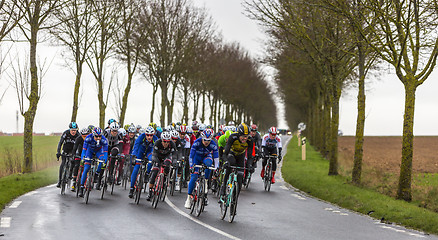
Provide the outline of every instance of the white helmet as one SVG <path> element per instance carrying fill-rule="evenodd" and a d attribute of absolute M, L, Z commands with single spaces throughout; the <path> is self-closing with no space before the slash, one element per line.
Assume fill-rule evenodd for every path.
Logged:
<path fill-rule="evenodd" d="M 161 135 L 161 139 L 163 140 L 170 141 L 171 139 L 171 133 L 167 131 L 164 131 Z"/>
<path fill-rule="evenodd" d="M 144 128 L 140 128 L 139 131 L 140 135 L 141 134 L 145 132 L 145 129 Z"/>
<path fill-rule="evenodd" d="M 202 123 L 202 124 L 199 125 L 199 131 L 204 131 L 208 128 L 207 127 L 206 125 Z"/>
<path fill-rule="evenodd" d="M 120 134 L 124 137 L 125 137 L 127 133 L 125 129 L 123 128 L 121 128 L 118 130 L 119 134 Z"/>
<path fill-rule="evenodd" d="M 109 127 L 111 127 L 109 128 L 113 131 L 118 131 L 120 128 L 119 124 L 116 122 L 112 122 Z"/>
<path fill-rule="evenodd" d="M 136 133 L 136 129 L 135 126 L 130 126 L 128 129 L 128 133 Z"/>
<path fill-rule="evenodd" d="M 230 126 L 235 126 L 235 125 L 234 121 L 229 121 L 228 124 Z"/>
<path fill-rule="evenodd" d="M 176 140 L 177 139 L 179 138 L 179 133 L 175 130 L 173 130 L 169 133 L 171 133 L 171 138 Z"/>
<path fill-rule="evenodd" d="M 149 126 L 145 128 L 145 134 L 150 135 L 151 135 L 155 134 L 155 131 L 153 127 L 151 126 Z"/>

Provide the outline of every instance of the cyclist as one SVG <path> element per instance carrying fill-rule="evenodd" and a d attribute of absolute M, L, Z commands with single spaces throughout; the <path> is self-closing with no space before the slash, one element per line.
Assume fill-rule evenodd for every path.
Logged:
<path fill-rule="evenodd" d="M 116 160 L 116 156 L 120 156 L 120 154 L 123 148 L 123 138 L 121 134 L 119 132 L 120 127 L 118 123 L 113 121 L 110 125 L 109 129 L 108 129 L 104 132 L 104 136 L 105 136 L 108 142 L 108 150 L 110 153 L 110 158 L 111 160 L 109 164 L 109 182 L 112 183 L 113 179 L 112 180 L 112 176 L 114 169 L 115 162 Z M 96 189 L 99 190 L 100 188 L 100 180 L 103 175 L 103 170 L 99 176 L 99 180 Z"/>
<path fill-rule="evenodd" d="M 265 169 L 265 167 L 267 163 L 267 156 L 277 154 L 277 147 L 278 149 L 278 161 L 279 163 L 282 159 L 282 146 L 280 137 L 277 136 L 277 131 L 276 127 L 272 127 L 268 130 L 268 134 L 267 134 L 263 136 L 262 145 L 262 149 L 264 157 L 263 156 L 261 175 L 262 179 L 264 177 Z M 275 178 L 274 178 L 277 166 L 277 162 L 273 160 L 272 165 L 272 181 L 271 181 L 274 185 L 275 181 Z"/>
<path fill-rule="evenodd" d="M 58 144 L 56 157 L 59 162 L 59 157 L 62 156 L 62 161 L 59 170 L 59 176 L 58 183 L 56 187 L 60 189 L 61 185 L 62 172 L 66 163 L 67 158 L 64 154 L 73 154 L 73 149 L 76 138 L 79 136 L 78 130 L 78 126 L 76 122 L 71 122 L 69 125 L 69 129 L 65 131 L 62 135 Z M 61 146 L 62 148 L 62 152 L 63 154 L 61 154 Z"/>
<path fill-rule="evenodd" d="M 226 171 L 225 174 L 224 181 L 227 181 L 230 173 L 230 166 L 245 167 L 245 152 L 247 157 L 247 167 L 252 173 L 254 170 L 252 166 L 253 158 L 252 153 L 254 141 L 249 135 L 250 129 L 245 123 L 241 123 L 237 128 L 237 133 L 232 133 L 229 137 L 223 153 L 224 163 L 223 167 Z M 238 192 L 239 194 L 242 185 L 243 177 L 243 170 L 238 170 Z M 219 200 L 219 202 L 223 201 L 223 197 L 225 193 L 226 184 L 222 184 L 221 192 L 221 197 Z"/>
<path fill-rule="evenodd" d="M 189 160 L 192 171 L 188 189 L 188 194 L 187 199 L 185 203 L 185 208 L 190 208 L 192 197 L 193 199 L 192 193 L 196 183 L 198 177 L 198 173 L 199 169 L 192 167 L 195 165 L 204 164 L 208 167 L 212 166 L 214 159 L 214 165 L 216 169 L 219 165 L 219 157 L 218 148 L 215 142 L 211 140 L 214 138 L 214 133 L 212 129 L 207 129 L 201 133 L 201 137 L 195 141 L 192 147 L 190 152 L 190 156 Z M 209 180 L 211 171 L 210 169 L 205 169 L 205 178 Z M 205 206 L 208 202 L 206 197 L 206 201 Z"/>
<path fill-rule="evenodd" d="M 135 159 L 135 165 L 131 177 L 131 186 L 129 194 L 129 198 L 133 198 L 134 188 L 135 183 L 139 170 L 141 166 L 142 159 L 145 159 L 145 161 L 151 162 L 152 158 L 152 152 L 154 148 L 154 145 L 158 138 L 155 134 L 153 127 L 149 126 L 145 128 L 145 132 L 139 136 L 135 142 L 133 152 L 132 150 L 133 159 Z M 149 175 L 151 168 L 151 163 L 147 163 L 147 172 Z"/>
<path fill-rule="evenodd" d="M 155 142 L 153 151 L 152 156 L 153 167 L 151 172 L 151 176 L 149 180 L 149 193 L 147 198 L 147 202 L 151 200 L 153 192 L 153 187 L 160 168 L 164 163 L 164 173 L 167 175 L 169 171 L 170 164 L 172 163 L 172 159 L 176 159 L 176 150 L 175 145 L 173 141 L 171 141 L 171 133 L 166 131 L 161 134 L 161 138 Z"/>
<path fill-rule="evenodd" d="M 137 125 L 136 128 L 136 137 L 137 137 L 141 134 L 140 131 L 142 128 L 142 126 L 141 125 Z"/>
<path fill-rule="evenodd" d="M 91 159 L 95 156 L 101 160 L 105 163 L 99 163 L 98 167 L 96 170 L 96 174 L 100 176 L 99 172 L 104 172 L 100 171 L 103 165 L 106 165 L 108 157 L 108 143 L 107 139 L 103 136 L 103 132 L 101 128 L 97 127 L 94 127 L 91 134 L 86 137 L 84 141 L 83 148 L 81 156 L 82 161 L 84 161 L 84 170 L 82 175 L 81 180 L 80 196 L 83 197 L 84 183 L 85 183 L 87 174 L 91 166 Z"/>
<path fill-rule="evenodd" d="M 132 152 L 136 138 L 135 134 L 136 132 L 136 130 L 134 126 L 129 126 L 127 132 L 128 132 L 128 136 L 130 140 L 130 153 Z"/>
<path fill-rule="evenodd" d="M 108 126 L 103 130 L 105 131 L 110 128 L 111 123 L 116 122 L 116 120 L 112 118 L 108 120 Z"/>
<path fill-rule="evenodd" d="M 253 139 L 254 141 L 253 156 L 257 155 L 258 156 L 261 150 L 262 139 L 259 132 L 258 133 L 258 129 L 257 125 L 253 124 L 252 124 L 250 128 L 250 135 Z M 258 159 L 256 158 L 255 157 L 253 164 L 253 165 L 256 169 Z"/>
<path fill-rule="evenodd" d="M 128 157 L 130 153 L 131 143 L 131 139 L 124 128 L 120 128 L 119 130 L 119 134 L 122 136 L 123 146 L 121 150 L 121 156 L 119 166 L 119 173 L 121 173 L 123 172 L 123 168 L 125 163 L 126 157 Z M 119 185 L 121 184 L 121 180 L 120 176 L 117 180 L 116 184 Z"/>
<path fill-rule="evenodd" d="M 186 179 L 184 179 L 182 188 L 183 187 L 187 187 L 187 185 L 186 181 L 189 175 L 189 161 L 188 161 L 190 153 L 191 143 L 189 133 L 189 131 L 191 131 L 190 127 L 184 126 L 186 125 L 182 125 L 181 124 L 179 133 L 180 137 L 180 140 L 183 144 L 184 147 L 183 152 L 183 163 L 185 167 L 185 173 Z"/>
<path fill-rule="evenodd" d="M 84 140 L 91 132 L 90 128 L 88 127 L 89 128 L 84 128 L 80 131 L 81 135 L 76 138 L 75 143 L 73 149 L 74 156 L 73 169 L 73 183 L 71 188 L 71 192 L 72 190 L 74 192 L 77 187 L 75 185 L 80 163 L 82 150 L 83 146 Z"/>
<path fill-rule="evenodd" d="M 182 161 L 185 151 L 185 145 L 180 138 L 180 134 L 176 130 L 172 130 L 171 133 L 171 138 L 175 145 L 177 152 L 176 156 L 178 156 L 174 159 L 173 160 L 173 166 L 176 167 L 177 167 L 177 161 Z M 176 178 L 175 190 L 178 191 L 180 190 L 179 181 L 180 176 L 181 178 L 181 169 L 177 169 L 179 170 L 178 173 L 177 180 Z"/>

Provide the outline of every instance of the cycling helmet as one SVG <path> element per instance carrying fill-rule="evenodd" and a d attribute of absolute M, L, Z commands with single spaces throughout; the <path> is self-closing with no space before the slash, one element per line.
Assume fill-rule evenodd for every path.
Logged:
<path fill-rule="evenodd" d="M 139 134 L 145 133 L 145 129 L 144 128 L 140 128 L 139 130 Z"/>
<path fill-rule="evenodd" d="M 257 125 L 253 124 L 252 124 L 250 128 L 250 131 L 257 131 L 258 129 Z"/>
<path fill-rule="evenodd" d="M 149 126 L 145 128 L 145 134 L 147 135 L 151 135 L 155 134 L 155 131 L 153 127 L 151 126 Z"/>
<path fill-rule="evenodd" d="M 118 131 L 120 135 L 121 133 L 122 137 L 125 137 L 127 134 L 126 130 L 124 128 L 120 128 Z"/>
<path fill-rule="evenodd" d="M 102 129 L 99 127 L 94 127 L 92 131 L 93 136 L 102 136 Z"/>
<path fill-rule="evenodd" d="M 188 129 L 187 128 L 186 126 L 182 125 L 181 125 L 179 129 L 179 132 L 183 134 L 184 133 L 186 133 Z"/>
<path fill-rule="evenodd" d="M 225 131 L 231 130 L 230 126 L 224 126 L 222 129 L 222 131 L 227 132 Z"/>
<path fill-rule="evenodd" d="M 167 131 L 164 131 L 161 135 L 161 139 L 164 141 L 170 141 L 171 139 L 171 133 Z"/>
<path fill-rule="evenodd" d="M 170 125 L 166 126 L 164 129 L 164 131 L 168 131 L 169 132 L 173 130 L 173 127 Z"/>
<path fill-rule="evenodd" d="M 136 128 L 137 129 L 141 129 L 143 127 L 141 125 L 137 125 Z"/>
<path fill-rule="evenodd" d="M 240 136 L 241 135 L 248 135 L 249 133 L 249 128 L 245 123 L 241 123 L 238 127 L 237 130 Z"/>
<path fill-rule="evenodd" d="M 220 131 L 224 131 L 225 125 L 220 125 L 219 128 Z"/>
<path fill-rule="evenodd" d="M 78 130 L 78 126 L 76 122 L 71 122 L 69 125 L 69 129 L 72 130 Z"/>
<path fill-rule="evenodd" d="M 276 127 L 272 127 L 267 131 L 271 134 L 276 135 L 277 134 L 277 130 Z"/>
<path fill-rule="evenodd" d="M 193 125 L 192 128 L 193 131 L 198 131 L 199 129 L 198 125 Z"/>
<path fill-rule="evenodd" d="M 192 122 L 192 126 L 197 126 L 198 124 L 199 123 L 195 120 L 193 121 Z"/>
<path fill-rule="evenodd" d="M 163 132 L 163 129 L 159 126 L 158 125 L 156 130 L 159 132 Z"/>
<path fill-rule="evenodd" d="M 235 122 L 233 121 L 229 121 L 228 124 L 228 126 L 235 126 Z"/>
<path fill-rule="evenodd" d="M 229 130 L 230 130 L 234 132 L 238 131 L 237 130 L 235 126 L 229 126 Z"/>
<path fill-rule="evenodd" d="M 157 127 L 156 123 L 152 122 L 148 125 L 154 128 L 154 131 Z"/>
<path fill-rule="evenodd" d="M 136 132 L 136 128 L 134 126 L 130 126 L 128 129 L 128 133 L 135 133 Z"/>
<path fill-rule="evenodd" d="M 83 134 L 84 136 L 90 134 L 91 131 L 87 128 L 83 128 L 83 130 L 82 128 L 80 132 L 82 136 Z"/>
<path fill-rule="evenodd" d="M 171 133 L 171 137 L 174 141 L 175 140 L 179 138 L 179 134 L 176 130 L 173 130 L 169 133 Z"/>
<path fill-rule="evenodd" d="M 191 134 L 193 134 L 193 129 L 191 127 L 187 127 L 186 133 Z"/>
<path fill-rule="evenodd" d="M 109 125 L 112 123 L 117 121 L 114 119 L 109 119 L 108 121 L 108 125 Z"/>
<path fill-rule="evenodd" d="M 204 131 L 208 128 L 207 127 L 206 125 L 202 123 L 202 124 L 199 125 L 199 131 Z"/>
<path fill-rule="evenodd" d="M 212 129 L 206 129 L 205 131 L 201 132 L 201 136 L 203 140 L 207 141 L 211 141 L 213 138 L 214 133 Z"/>
<path fill-rule="evenodd" d="M 206 126 L 207 129 L 213 129 L 213 126 L 209 124 L 209 125 Z"/>
<path fill-rule="evenodd" d="M 90 134 L 93 130 L 94 128 L 94 126 L 92 125 L 90 125 L 86 128 L 88 128 Z"/>
<path fill-rule="evenodd" d="M 109 127 L 110 127 L 111 131 L 118 131 L 120 128 L 119 124 L 116 122 L 112 122 Z"/>

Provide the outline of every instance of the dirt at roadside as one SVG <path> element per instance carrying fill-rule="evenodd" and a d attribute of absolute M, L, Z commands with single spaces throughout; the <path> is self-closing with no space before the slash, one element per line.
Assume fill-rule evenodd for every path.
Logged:
<path fill-rule="evenodd" d="M 402 142 L 402 137 L 375 137 L 367 136 L 364 140 L 364 151 L 363 166 L 367 168 L 373 168 L 387 172 L 390 172 L 398 174 L 400 170 Z M 438 136 L 419 136 L 414 138 L 414 148 L 413 169 L 413 173 L 438 173 Z M 339 160 L 341 164 L 348 168 L 353 166 L 354 148 L 355 140 L 355 136 L 343 136 L 338 138 Z"/>

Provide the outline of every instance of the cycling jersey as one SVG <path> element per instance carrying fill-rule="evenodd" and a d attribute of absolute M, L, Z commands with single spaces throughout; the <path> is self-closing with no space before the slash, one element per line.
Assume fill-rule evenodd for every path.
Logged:
<path fill-rule="evenodd" d="M 62 135 L 58 144 L 57 152 L 60 153 L 61 147 L 62 145 L 63 152 L 68 153 L 72 153 L 72 152 L 76 138 L 81 135 L 79 134 L 78 130 L 75 135 L 71 135 L 70 130 L 66 130 Z"/>
<path fill-rule="evenodd" d="M 134 146 L 132 151 L 132 155 L 134 155 L 139 159 L 143 159 L 145 154 L 147 155 L 153 151 L 154 145 L 155 143 L 158 139 L 158 137 L 154 135 L 152 141 L 150 142 L 149 143 L 146 139 L 146 135 L 147 134 L 143 133 L 135 140 Z"/>
<path fill-rule="evenodd" d="M 240 155 L 244 154 L 246 150 L 251 151 L 251 153 L 247 155 L 252 155 L 253 141 L 252 137 L 248 137 L 247 141 L 243 143 L 239 141 L 239 136 L 238 132 L 233 134 L 232 133 L 228 139 L 224 152 L 225 156 L 227 156 L 230 152 L 230 151 L 235 155 Z"/>
<path fill-rule="evenodd" d="M 275 136 L 275 138 L 273 139 L 270 138 L 269 134 L 265 134 L 263 137 L 262 144 L 261 143 L 262 148 L 267 149 L 279 148 L 280 149 L 282 148 L 281 139 L 279 136 Z"/>
<path fill-rule="evenodd" d="M 121 134 L 119 133 L 115 136 L 112 135 L 110 129 L 107 129 L 104 133 L 104 135 L 106 138 L 108 142 L 108 146 L 109 150 L 110 150 L 115 147 L 116 147 L 119 149 L 119 153 L 122 150 L 123 146 L 123 138 Z"/>

